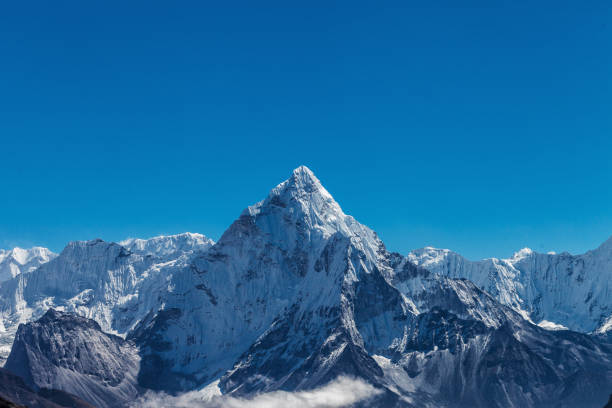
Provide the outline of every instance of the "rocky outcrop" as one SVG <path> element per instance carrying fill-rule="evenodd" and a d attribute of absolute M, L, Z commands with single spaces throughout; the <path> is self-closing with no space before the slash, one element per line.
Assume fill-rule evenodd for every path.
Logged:
<path fill-rule="evenodd" d="M 96 321 L 50 309 L 44 316 L 35 322 L 22 325 L 18 329 L 12 349 L 5 366 L 9 370 L 22 377 L 27 385 L 37 390 L 44 389 L 57 389 L 71 393 L 100 408 L 121 406 L 136 397 L 139 391 L 136 378 L 139 367 L 139 358 L 135 346 L 119 337 L 104 333 Z"/>

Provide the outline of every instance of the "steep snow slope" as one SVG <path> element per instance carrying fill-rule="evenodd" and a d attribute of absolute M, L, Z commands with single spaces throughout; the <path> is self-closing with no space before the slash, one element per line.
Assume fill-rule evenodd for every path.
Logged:
<path fill-rule="evenodd" d="M 198 234 L 182 234 L 174 236 L 153 238 L 150 243 L 145 240 L 131 240 L 127 244 L 134 252 L 121 245 L 100 240 L 73 242 L 67 245 L 60 255 L 32 272 L 20 275 L 0 285 L 0 317 L 3 328 L 0 332 L 0 357 L 6 358 L 18 324 L 36 320 L 52 307 L 71 312 L 96 320 L 105 331 L 123 335 L 152 309 L 156 309 L 160 301 L 156 295 L 167 283 L 168 277 L 191 257 L 207 250 L 211 242 Z"/>
<path fill-rule="evenodd" d="M 411 252 L 408 257 L 414 263 L 437 273 L 454 278 L 466 278 L 488 292 L 503 304 L 510 306 L 527 318 L 545 327 L 558 329 L 564 327 L 581 332 L 604 331 L 609 330 L 612 326 L 605 323 L 612 321 L 612 238 L 596 249 L 581 255 L 574 256 L 567 253 L 557 254 L 540 254 L 526 248 L 518 252 L 511 259 L 487 259 L 475 262 L 470 261 L 451 251 L 428 247 Z"/>
<path fill-rule="evenodd" d="M 372 406 L 462 407 L 557 406 L 599 406 L 612 382 L 611 347 L 585 335 L 568 332 L 550 332 L 534 326 L 468 281 L 451 279 L 421 269 L 399 255 L 388 253 L 376 234 L 345 214 L 308 168 L 299 167 L 263 201 L 246 209 L 210 250 L 173 274 L 162 307 L 143 320 L 128 337 L 141 346 L 142 364 L 139 379 L 144 386 L 161 390 L 178 391 L 196 388 L 218 379 L 221 392 L 247 396 L 262 391 L 311 389 L 344 374 L 360 377 L 384 390 Z"/>
<path fill-rule="evenodd" d="M 0 250 L 0 282 L 3 282 L 12 278 L 24 272 L 30 272 L 57 256 L 57 255 L 46 248 L 40 247 L 34 247 L 30 249 L 24 249 L 15 247 L 11 250 Z"/>
<path fill-rule="evenodd" d="M 139 391 L 136 381 L 139 364 L 137 350 L 133 345 L 119 337 L 103 333 L 97 323 L 89 319 L 49 309 L 38 321 L 20 325 L 10 354 L 6 363 L 6 368 L 23 378 L 28 385 L 36 389 L 45 388 L 62 390 L 73 394 L 100 408 L 122 406 L 127 402 L 135 399 Z"/>

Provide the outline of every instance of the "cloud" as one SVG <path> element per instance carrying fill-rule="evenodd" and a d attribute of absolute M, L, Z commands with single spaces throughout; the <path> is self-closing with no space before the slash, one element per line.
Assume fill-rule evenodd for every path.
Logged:
<path fill-rule="evenodd" d="M 153 408 L 162 407 L 185 408 L 281 408 L 290 407 L 313 408 L 338 408 L 345 407 L 370 398 L 383 392 L 360 379 L 341 376 L 328 384 L 319 388 L 307 391 L 298 391 L 294 392 L 278 391 L 259 394 L 251 398 L 240 398 L 218 395 L 218 392 L 211 392 L 210 386 L 200 391 L 194 391 L 176 396 L 170 396 L 166 394 L 149 392 L 130 406 L 134 408 Z"/>

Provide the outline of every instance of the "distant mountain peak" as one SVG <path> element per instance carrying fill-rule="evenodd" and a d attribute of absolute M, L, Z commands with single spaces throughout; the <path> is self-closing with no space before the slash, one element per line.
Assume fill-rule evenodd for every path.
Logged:
<path fill-rule="evenodd" d="M 73 327 L 90 328 L 96 330 L 101 331 L 100 325 L 96 321 L 71 313 L 66 312 L 53 308 L 49 308 L 45 313 L 38 321 L 31 323 L 32 325 L 39 324 L 45 325 L 54 324 L 61 324 L 66 327 L 75 328 Z"/>
<path fill-rule="evenodd" d="M 109 252 L 116 256 L 127 253 L 126 249 L 117 243 L 105 241 L 99 238 L 85 241 L 73 241 L 68 243 L 62 251 L 59 256 L 63 258 L 68 257 L 97 256 L 106 256 Z"/>
<path fill-rule="evenodd" d="M 533 254 L 534 252 L 533 250 L 527 247 L 525 247 L 514 253 L 511 259 L 513 260 L 517 260 L 525 258 Z"/>
<path fill-rule="evenodd" d="M 196 250 L 205 250 L 214 244 L 214 241 L 203 235 L 204 234 L 187 232 L 173 235 L 163 235 L 154 237 L 147 239 L 129 238 L 118 243 L 132 252 L 166 257 L 181 252 L 192 252 Z"/>
<path fill-rule="evenodd" d="M 9 250 L 0 250 L 0 282 L 5 281 L 25 272 L 30 272 L 47 262 L 56 257 L 57 255 L 48 249 L 41 247 L 34 247 L 27 249 L 16 247 Z"/>

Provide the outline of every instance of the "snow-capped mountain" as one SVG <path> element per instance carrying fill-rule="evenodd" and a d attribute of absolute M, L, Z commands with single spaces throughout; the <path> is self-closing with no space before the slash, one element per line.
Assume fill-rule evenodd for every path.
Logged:
<path fill-rule="evenodd" d="M 263 392 L 311 390 L 346 374 L 366 381 L 382 391 L 363 406 L 408 407 L 598 407 L 606 402 L 612 383 L 612 347 L 606 339 L 570 331 L 548 331 L 523 318 L 527 310 L 512 303 L 513 292 L 502 285 L 490 295 L 475 283 L 426 270 L 425 255 L 416 259 L 414 253 L 406 257 L 388 252 L 376 234 L 345 213 L 307 167 L 299 167 L 261 202 L 247 208 L 212 247 L 205 239 L 178 239 L 172 244 L 183 248 L 178 253 L 162 244 L 129 240 L 120 245 L 97 240 L 70 244 L 57 258 L 35 270 L 0 285 L 1 308 L 6 326 L 14 328 L 19 320 L 29 321 L 52 305 L 96 320 L 102 330 L 125 334 L 126 342 L 139 348 L 138 387 L 174 393 L 212 387 L 219 393 L 243 398 Z M 101 358 L 92 366 L 112 364 L 114 353 L 102 350 L 92 359 Z M 37 332 L 45 332 L 47 323 L 57 328 L 56 319 L 44 319 L 26 326 L 40 325 Z M 23 336 L 14 348 L 36 344 L 36 336 Z M 85 374 L 90 363 L 69 365 L 71 373 Z M 66 363 L 49 351 L 52 370 Z M 65 350 L 72 337 L 64 335 L 54 349 Z M 184 249 L 183 242 L 200 242 L 201 250 Z M 98 375 L 91 387 L 104 386 L 104 379 Z M 22 359 L 15 357 L 10 366 L 21 365 Z M 76 394 L 86 399 L 86 392 L 74 390 Z M 525 251 L 516 256 L 518 264 Z"/>
<path fill-rule="evenodd" d="M 296 301 L 301 298 L 300 305 L 321 309 L 321 313 L 331 314 L 331 309 L 337 308 L 340 297 L 339 287 L 327 283 L 345 279 L 343 271 L 334 270 L 335 277 L 321 278 L 331 274 L 335 253 L 330 251 L 336 246 L 346 248 L 348 244 L 359 248 L 368 258 L 364 262 L 375 262 L 379 242 L 373 232 L 344 214 L 336 202 L 307 168 L 302 167 L 295 170 L 290 179 L 274 188 L 267 199 L 246 209 L 209 251 L 193 260 L 191 267 L 178 270 L 172 275 L 169 292 L 164 295 L 164 308 L 143 323 L 132 336 L 144 346 L 142 380 L 151 387 L 180 390 L 200 385 L 221 375 L 279 318 L 296 306 Z M 330 258 L 319 259 L 326 248 Z M 324 319 L 311 323 L 321 328 Z M 155 339 L 152 345 L 146 340 Z M 165 383 L 159 384 L 161 378 Z"/>
<path fill-rule="evenodd" d="M 77 395 L 81 398 L 99 408 L 115 407 L 136 398 L 139 392 L 136 380 L 139 367 L 139 357 L 135 346 L 119 337 L 103 333 L 96 322 L 82 317 L 49 309 L 38 321 L 20 325 L 10 354 L 6 363 L 5 368 L 21 377 L 31 387 L 37 390 L 41 388 L 58 389 Z"/>
<path fill-rule="evenodd" d="M 30 273 L 22 274 L 0 284 L 0 358 L 6 358 L 19 323 L 25 323 L 37 319 L 52 307 L 96 320 L 105 331 L 121 335 L 125 333 L 152 309 L 156 309 L 160 301 L 156 294 L 162 291 L 174 269 L 186 264 L 189 258 L 207 250 L 212 242 L 201 235 L 188 233 L 171 236 L 153 238 L 149 240 L 130 240 L 126 242 L 127 248 L 121 245 L 100 240 L 70 242 L 58 256 Z"/>
<path fill-rule="evenodd" d="M 492 295 L 503 304 L 513 308 L 527 318 L 544 327 L 552 329 L 568 328 L 580 332 L 603 332 L 612 329 L 612 238 L 598 248 L 581 255 L 536 253 L 526 248 L 516 253 L 510 259 L 498 259 L 494 258 L 473 262 L 451 251 L 428 247 L 411 252 L 408 257 L 414 263 L 437 273 L 454 278 L 466 278 Z"/>
<path fill-rule="evenodd" d="M 0 250 L 0 282 L 3 282 L 25 272 L 30 272 L 36 269 L 41 265 L 56 257 L 57 255 L 46 248 L 40 247 L 35 247 L 28 249 L 24 249 L 16 247 L 11 250 Z"/>
<path fill-rule="evenodd" d="M 607 388 L 612 384 L 612 348 L 586 335 L 567 332 L 549 332 L 532 324 L 468 281 L 451 279 L 421 269 L 399 255 L 388 253 L 374 232 L 344 213 L 310 170 L 302 166 L 294 171 L 291 178 L 273 189 L 266 199 L 246 209 L 209 251 L 193 259 L 191 266 L 174 271 L 162 307 L 146 318 L 127 336 L 141 346 L 142 363 L 139 378 L 141 385 L 152 389 L 176 391 L 195 389 L 215 380 L 223 394 L 248 395 L 264 391 L 312 389 L 344 374 L 360 377 L 384 390 L 372 406 L 526 407 L 545 406 L 596 406 L 607 398 Z M 582 378 L 576 385 L 575 374 Z"/>

